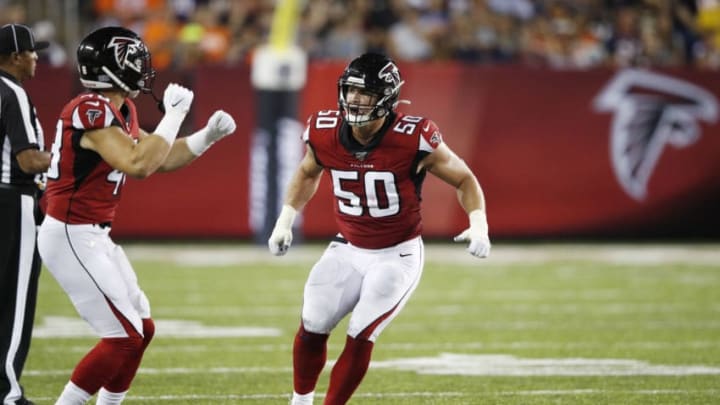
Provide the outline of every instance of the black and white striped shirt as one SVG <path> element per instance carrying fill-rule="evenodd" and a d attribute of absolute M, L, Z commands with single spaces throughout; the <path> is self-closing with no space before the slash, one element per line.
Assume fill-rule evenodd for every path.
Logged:
<path fill-rule="evenodd" d="M 12 75 L 0 69 L 0 183 L 22 186 L 37 184 L 44 174 L 38 175 L 25 173 L 19 167 L 15 155 L 21 151 L 30 148 L 44 150 L 44 140 L 42 128 L 38 120 L 35 108 L 20 83 Z"/>

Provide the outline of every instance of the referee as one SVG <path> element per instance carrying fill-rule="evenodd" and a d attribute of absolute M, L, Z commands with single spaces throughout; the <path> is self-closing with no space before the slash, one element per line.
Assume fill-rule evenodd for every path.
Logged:
<path fill-rule="evenodd" d="M 34 76 L 38 57 L 35 51 L 49 46 L 47 42 L 36 42 L 30 29 L 24 25 L 9 24 L 0 27 L 0 364 L 0 404 L 5 405 L 24 405 L 33 403 L 26 399 L 19 382 L 29 348 L 34 318 L 40 262 L 36 247 L 36 213 L 39 190 L 44 186 L 44 173 L 50 165 L 50 154 L 44 151 L 43 133 L 34 106 L 20 83 Z"/>

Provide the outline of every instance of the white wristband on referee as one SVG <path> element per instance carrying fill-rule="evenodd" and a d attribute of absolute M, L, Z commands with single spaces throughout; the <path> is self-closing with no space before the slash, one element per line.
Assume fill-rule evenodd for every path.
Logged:
<path fill-rule="evenodd" d="M 158 124 L 153 134 L 160 136 L 166 140 L 171 147 L 176 138 L 186 114 L 178 111 L 171 110 L 166 113 Z"/>

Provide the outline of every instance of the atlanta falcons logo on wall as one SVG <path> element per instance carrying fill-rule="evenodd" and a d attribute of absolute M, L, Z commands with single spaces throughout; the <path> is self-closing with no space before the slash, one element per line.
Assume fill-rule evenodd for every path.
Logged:
<path fill-rule="evenodd" d="M 136 59 L 136 63 L 132 63 L 129 59 L 129 56 L 137 54 L 144 45 L 136 39 L 127 37 L 113 37 L 108 44 L 108 48 L 114 48 L 114 54 L 117 65 L 120 67 L 126 66 L 138 72 L 140 72 L 142 68 L 140 59 Z"/>
<path fill-rule="evenodd" d="M 620 184 L 627 194 L 634 199 L 640 201 L 646 197 L 648 182 L 666 144 L 679 148 L 687 147 L 699 139 L 701 132 L 698 121 L 713 123 L 718 119 L 718 102 L 711 93 L 691 83 L 667 76 L 642 70 L 628 69 L 617 73 L 594 100 L 594 107 L 597 112 L 614 112 L 610 138 L 610 152 L 613 169 Z"/>

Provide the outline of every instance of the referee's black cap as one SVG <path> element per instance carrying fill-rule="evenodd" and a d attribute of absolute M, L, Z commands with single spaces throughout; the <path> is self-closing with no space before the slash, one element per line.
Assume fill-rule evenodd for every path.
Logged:
<path fill-rule="evenodd" d="M 36 41 L 30 28 L 21 24 L 5 24 L 0 29 L 0 54 L 4 54 L 19 53 L 25 51 L 35 51 L 47 48 L 50 44 L 46 41 Z"/>

